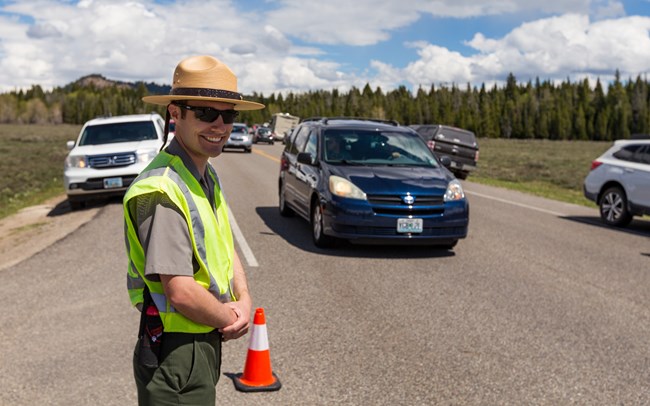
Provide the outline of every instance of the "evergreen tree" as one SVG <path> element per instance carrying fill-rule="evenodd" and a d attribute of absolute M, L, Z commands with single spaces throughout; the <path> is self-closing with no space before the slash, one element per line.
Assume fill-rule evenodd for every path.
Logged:
<path fill-rule="evenodd" d="M 648 86 L 647 82 L 642 81 L 639 75 L 633 85 L 629 90 L 631 103 L 631 119 L 630 130 L 632 134 L 646 134 L 650 133 L 649 111 L 650 111 L 648 104 L 649 96 Z"/>
<path fill-rule="evenodd" d="M 360 90 L 354 87 L 347 92 L 336 89 L 311 91 L 303 93 L 273 93 L 267 96 L 254 93 L 246 98 L 266 105 L 266 109 L 242 112 L 239 119 L 249 124 L 269 122 L 273 113 L 286 112 L 304 118 L 314 116 L 355 116 L 397 120 L 403 124 L 446 124 L 466 128 L 475 132 L 481 137 L 610 140 L 627 137 L 636 133 L 650 133 L 650 89 L 647 81 L 638 76 L 623 83 L 617 70 L 614 80 L 605 92 L 599 79 L 592 90 L 587 79 L 572 83 L 567 80 L 556 86 L 547 80 L 518 84 L 513 73 L 508 74 L 504 86 L 493 85 L 489 90 L 483 83 L 478 90 L 467 83 L 463 90 L 454 84 L 438 88 L 432 85 L 427 89 L 420 87 L 412 92 L 403 85 L 385 94 L 379 86 L 374 92 L 368 83 Z M 112 84 L 100 75 L 95 75 L 102 80 L 98 82 L 79 81 L 46 92 L 37 84 L 28 89 L 0 94 L 0 123 L 69 123 L 80 124 L 98 116 L 156 112 L 164 116 L 166 107 L 146 104 L 140 99 L 149 93 L 149 85 L 157 93 L 169 92 L 169 87 L 139 82 L 131 86 L 116 83 Z"/>
<path fill-rule="evenodd" d="M 607 97 L 607 102 L 610 112 L 610 119 L 608 125 L 608 139 L 612 139 L 629 138 L 630 134 L 630 130 L 629 125 L 631 121 L 631 107 L 625 90 L 620 80 L 620 73 L 617 69 L 615 76 L 615 80 L 609 87 Z"/>

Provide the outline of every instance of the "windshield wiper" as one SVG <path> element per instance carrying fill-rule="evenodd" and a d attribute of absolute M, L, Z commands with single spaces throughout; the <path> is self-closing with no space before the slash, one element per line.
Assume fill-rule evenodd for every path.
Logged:
<path fill-rule="evenodd" d="M 342 164 L 356 166 L 363 166 L 367 164 L 356 161 L 352 161 L 344 159 L 340 160 L 335 160 L 327 161 L 328 163 L 333 164 Z"/>

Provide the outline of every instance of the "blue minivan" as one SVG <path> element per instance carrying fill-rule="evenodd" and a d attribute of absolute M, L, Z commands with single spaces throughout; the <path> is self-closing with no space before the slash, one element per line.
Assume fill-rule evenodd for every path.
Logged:
<path fill-rule="evenodd" d="M 461 184 L 445 166 L 450 164 L 449 158 L 438 159 L 414 130 L 392 121 L 352 118 L 318 118 L 304 119 L 286 141 L 282 155 L 279 179 L 279 209 L 282 216 L 297 214 L 310 222 L 314 244 L 319 247 L 329 247 L 341 239 L 363 244 L 428 244 L 450 249 L 468 235 L 469 205 Z"/>

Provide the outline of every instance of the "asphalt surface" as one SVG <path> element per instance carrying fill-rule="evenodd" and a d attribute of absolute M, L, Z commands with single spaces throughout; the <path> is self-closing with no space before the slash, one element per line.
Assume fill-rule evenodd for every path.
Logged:
<path fill-rule="evenodd" d="M 449 252 L 429 248 L 344 246 L 331 250 L 317 249 L 312 245 L 309 226 L 301 218 L 281 218 L 277 209 L 278 158 L 282 145 L 271 145 L 255 145 L 253 154 L 226 152 L 215 161 L 241 236 L 236 244 L 246 268 L 255 306 L 265 309 L 273 370 L 284 385 L 278 392 L 237 393 L 230 378 L 244 369 L 249 337 L 225 344 L 221 379 L 217 387 L 218 404 L 239 405 L 581 405 L 650 405 L 650 309 L 650 221 L 637 220 L 626 230 L 601 227 L 596 209 L 565 204 L 472 183 L 463 181 L 471 206 L 470 235 Z M 0 272 L 0 405 L 136 405 L 131 363 L 139 314 L 129 306 L 126 286 L 121 202 L 107 201 L 89 222 L 35 255 Z"/>

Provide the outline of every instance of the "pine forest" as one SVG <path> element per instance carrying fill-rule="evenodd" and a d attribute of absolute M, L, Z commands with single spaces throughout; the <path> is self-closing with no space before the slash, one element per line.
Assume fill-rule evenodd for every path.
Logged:
<path fill-rule="evenodd" d="M 403 125 L 420 124 L 446 124 L 474 131 L 479 137 L 529 139 L 610 141 L 650 133 L 650 87 L 646 78 L 622 80 L 617 72 L 614 82 L 604 84 L 597 80 L 594 86 L 588 80 L 556 83 L 538 80 L 519 84 L 511 73 L 503 86 L 458 86 L 419 88 L 412 92 L 404 86 L 386 92 L 379 88 L 372 89 L 367 83 L 363 89 L 353 88 L 348 91 L 322 90 L 297 93 L 263 95 L 255 93 L 244 98 L 265 104 L 267 109 L 242 113 L 239 120 L 250 125 L 269 122 L 272 114 L 282 112 L 303 118 L 319 116 L 337 117 L 342 116 L 375 118 L 396 121 Z M 164 108 L 142 103 L 141 98 L 146 95 L 168 93 L 169 87 L 143 83 L 130 84 L 109 81 L 98 75 L 90 75 L 95 81 L 80 80 L 66 86 L 46 91 L 36 84 L 29 89 L 0 94 L 0 123 L 35 124 L 81 124 L 94 117 L 140 113 L 155 111 L 164 115 Z"/>

